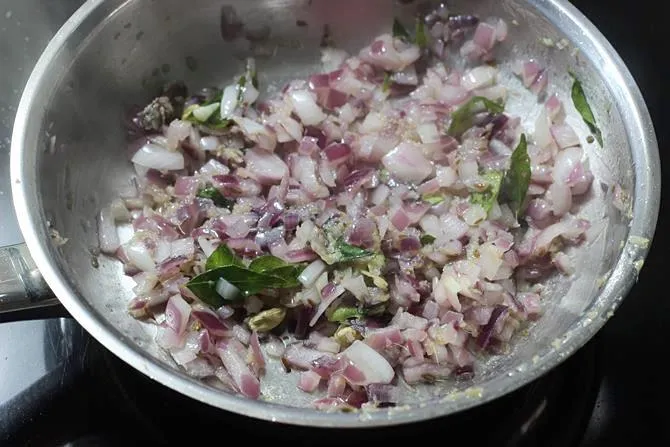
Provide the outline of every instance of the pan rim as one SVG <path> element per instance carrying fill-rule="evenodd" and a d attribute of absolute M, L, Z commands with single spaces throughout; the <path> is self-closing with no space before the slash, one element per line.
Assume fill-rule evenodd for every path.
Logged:
<path fill-rule="evenodd" d="M 320 412 L 312 409 L 290 407 L 263 401 L 253 401 L 221 392 L 194 379 L 155 359 L 135 346 L 125 342 L 123 334 L 94 312 L 88 303 L 79 297 L 67 278 L 53 262 L 48 245 L 38 237 L 44 227 L 36 184 L 23 181 L 36 168 L 25 161 L 26 151 L 37 151 L 37 147 L 29 145 L 28 122 L 37 103 L 43 79 L 58 53 L 87 18 L 109 1 L 89 0 L 75 12 L 50 41 L 34 68 L 23 92 L 14 123 L 10 156 L 10 173 L 14 206 L 21 231 L 32 256 L 50 288 L 75 319 L 96 339 L 114 354 L 145 375 L 174 390 L 204 403 L 224 410 L 265 420 L 296 425 L 326 427 L 376 427 L 401 424 L 434 418 L 468 409 L 500 397 L 521 387 L 557 366 L 594 336 L 605 323 L 606 318 L 595 318 L 587 325 L 576 323 L 561 340 L 559 349 L 549 348 L 540 352 L 524 373 L 494 378 L 471 393 L 463 393 L 455 398 L 406 410 L 392 409 L 349 414 Z M 635 188 L 633 211 L 628 240 L 607 282 L 594 302 L 585 312 L 596 311 L 603 315 L 615 310 L 636 281 L 638 272 L 633 261 L 644 260 L 649 246 L 639 246 L 630 236 L 652 239 L 658 214 L 660 198 L 660 166 L 657 142 L 649 113 L 638 86 L 622 60 L 606 39 L 587 18 L 566 0 L 540 0 L 530 3 L 546 17 L 549 13 L 557 19 L 579 29 L 583 37 L 610 68 L 607 80 L 618 88 L 628 112 L 627 135 L 633 149 Z M 126 2 L 118 0 L 119 8 Z"/>

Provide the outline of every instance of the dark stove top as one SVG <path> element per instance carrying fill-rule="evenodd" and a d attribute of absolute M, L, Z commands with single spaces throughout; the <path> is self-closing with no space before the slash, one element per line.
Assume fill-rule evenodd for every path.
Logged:
<path fill-rule="evenodd" d="M 224 443 L 239 434 L 249 442 L 302 445 L 368 444 L 374 442 L 405 444 L 435 437 L 450 445 L 541 446 L 612 446 L 637 444 L 670 445 L 666 419 L 669 393 L 665 371 L 656 364 L 668 350 L 664 329 L 670 326 L 670 301 L 662 294 L 663 252 L 670 247 L 665 227 L 670 224 L 667 206 L 662 206 L 656 236 L 638 283 L 598 336 L 559 367 L 524 388 L 484 406 L 448 417 L 399 427 L 338 432 L 292 427 L 253 420 L 207 407 L 170 390 L 135 372 L 94 341 L 71 319 L 53 319 L 0 325 L 0 445 L 46 446 L 167 445 L 202 442 L 211 432 Z M 649 1 L 597 0 L 574 0 L 575 4 L 603 31 L 625 61 L 641 88 L 655 123 L 664 171 L 669 172 L 670 157 L 663 151 L 670 142 L 670 130 L 662 118 L 661 106 L 670 101 L 670 89 L 664 88 L 662 81 L 670 77 L 664 61 L 666 19 Z M 24 0 L 19 3 L 9 0 L 0 0 L 0 117 L 0 179 L 6 176 L 7 140 L 19 94 L 33 64 L 49 38 L 81 1 L 77 0 Z M 21 241 L 11 212 L 0 219 L 0 245 Z M 7 185 L 0 183 L 0 207 L 9 208 Z M 19 52 L 9 50 L 10 38 L 21 41 Z"/>
<path fill-rule="evenodd" d="M 17 445 L 62 445 L 67 442 L 82 446 L 147 445 L 179 445 L 204 441 L 211 437 L 212 431 L 261 443 L 329 446 L 342 445 L 342 431 L 296 427 L 255 420 L 207 407 L 153 382 L 119 360 L 96 342 L 87 340 L 83 368 L 76 371 L 76 379 L 60 386 L 56 391 L 41 398 L 37 415 L 26 423 L 18 424 L 10 440 Z M 419 435 L 426 438 L 443 437 L 456 445 L 492 445 L 507 447 L 542 445 L 548 447 L 577 446 L 582 438 L 596 401 L 602 377 L 600 362 L 602 347 L 601 338 L 596 338 L 568 360 L 565 364 L 527 386 L 488 405 L 452 416 L 403 426 L 358 430 L 346 435 L 365 445 L 376 442 L 407 445 Z"/>

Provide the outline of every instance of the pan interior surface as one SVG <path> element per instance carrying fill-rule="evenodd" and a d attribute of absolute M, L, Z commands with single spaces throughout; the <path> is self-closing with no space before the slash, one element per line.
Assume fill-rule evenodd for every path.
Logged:
<path fill-rule="evenodd" d="M 96 217 L 99 211 L 128 187 L 135 173 L 128 159 L 126 134 L 121 119 L 132 105 L 145 104 L 166 81 L 183 80 L 191 87 L 220 85 L 243 70 L 245 57 L 256 57 L 261 88 L 278 89 L 289 79 L 304 77 L 320 69 L 320 41 L 326 25 L 334 43 L 352 54 L 390 26 L 394 16 L 412 17 L 419 2 L 403 4 L 382 0 L 316 0 L 212 1 L 208 0 L 88 1 L 57 34 L 33 72 L 21 102 L 12 145 L 12 179 L 21 229 L 47 282 L 76 319 L 112 352 L 159 382 L 213 406 L 259 418 L 303 425 L 334 426 L 387 425 L 443 415 L 476 405 L 516 389 L 556 365 L 590 338 L 602 325 L 632 285 L 654 230 L 658 204 L 658 168 L 656 144 L 644 103 L 630 75 L 604 38 L 572 7 L 561 1 L 526 2 L 519 0 L 448 1 L 450 11 L 502 18 L 510 23 L 509 36 L 497 54 L 503 74 L 515 59 L 532 57 L 550 70 L 549 92 L 556 92 L 566 108 L 567 120 L 578 132 L 596 180 L 578 215 L 592 221 L 586 245 L 571 251 L 577 273 L 570 278 L 555 276 L 543 301 L 546 310 L 542 318 L 514 342 L 511 352 L 481 362 L 473 382 L 446 382 L 407 390 L 407 406 L 358 414 L 324 414 L 306 407 L 316 396 L 296 391 L 297 374 L 285 374 L 279 364 L 270 365 L 262 390 L 265 402 L 246 400 L 191 378 L 179 371 L 153 341 L 156 327 L 134 319 L 126 312 L 134 283 L 116 260 L 97 254 L 98 239 Z M 603 134 L 604 148 L 585 143 L 589 131 L 571 104 L 569 71 L 581 79 Z M 510 88 L 509 111 L 520 116 L 526 128 L 531 130 L 542 105 L 511 75 L 500 82 Z M 222 4 L 234 10 L 249 35 L 266 37 L 225 41 L 221 36 L 220 19 Z M 632 216 L 623 215 L 612 204 L 612 186 L 617 184 L 633 195 Z M 68 242 L 48 245 L 54 230 Z M 546 45 L 564 40 L 566 47 Z M 297 19 L 308 26 L 296 26 Z"/>

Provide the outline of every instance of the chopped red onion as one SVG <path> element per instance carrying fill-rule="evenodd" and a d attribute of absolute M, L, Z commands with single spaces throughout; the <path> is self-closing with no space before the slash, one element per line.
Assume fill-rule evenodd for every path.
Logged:
<path fill-rule="evenodd" d="M 342 356 L 349 360 L 355 368 L 357 368 L 360 374 L 350 374 L 347 376 L 348 367 L 344 372 L 345 376 L 349 382 L 355 385 L 365 385 L 373 383 L 390 383 L 395 375 L 394 370 L 385 358 L 369 346 L 359 340 L 355 340 L 347 349 L 342 352 Z"/>
<path fill-rule="evenodd" d="M 414 384 L 422 382 L 433 382 L 437 380 L 448 378 L 452 372 L 452 367 L 445 365 L 439 365 L 432 363 L 422 363 L 421 365 L 408 367 L 404 365 L 402 372 L 404 380 L 409 384 Z"/>
<path fill-rule="evenodd" d="M 326 117 L 326 116 L 316 103 L 316 102 L 310 92 L 306 91 L 293 91 L 288 95 L 296 113 L 304 125 L 311 126 L 321 123 Z"/>
<path fill-rule="evenodd" d="M 256 399 L 260 397 L 260 382 L 249 369 L 242 357 L 232 347 L 232 343 L 228 343 L 221 341 L 216 345 L 216 350 L 227 371 L 232 378 L 236 386 L 243 395 L 252 399 Z"/>
<path fill-rule="evenodd" d="M 259 377 L 264 373 L 266 365 L 265 359 L 264 359 L 259 339 L 257 332 L 253 332 L 249 340 L 249 352 L 248 357 L 250 365 L 255 374 Z"/>
<path fill-rule="evenodd" d="M 396 345 L 402 344 L 403 340 L 402 334 L 397 326 L 386 326 L 388 327 L 367 331 L 365 339 L 365 343 L 377 351 L 381 351 L 388 347 Z"/>
<path fill-rule="evenodd" d="M 416 61 L 420 57 L 420 52 L 418 47 L 414 45 L 405 45 L 388 34 L 385 34 L 378 37 L 370 46 L 365 48 L 359 53 L 359 57 L 364 61 L 381 68 L 385 70 L 396 71 L 400 71 Z"/>
<path fill-rule="evenodd" d="M 184 334 L 180 334 L 176 332 L 173 328 L 169 327 L 166 323 L 162 323 L 164 324 L 159 325 L 157 330 L 156 339 L 157 344 L 164 349 L 169 350 L 183 347 L 185 342 Z"/>
<path fill-rule="evenodd" d="M 315 372 L 310 370 L 300 372 L 300 377 L 297 385 L 300 390 L 310 393 L 315 392 L 318 387 L 321 380 L 321 376 Z"/>
<path fill-rule="evenodd" d="M 196 110 L 196 118 L 229 118 L 233 124 L 222 130 L 177 119 L 132 144 L 131 155 L 138 182 L 102 212 L 99 230 L 101 250 L 120 259 L 137 284 L 127 310 L 134 316 L 158 322 L 157 341 L 188 374 L 249 398 L 260 398 L 260 378 L 265 372 L 264 354 L 281 359 L 286 369 L 301 370 L 297 388 L 310 393 L 325 387 L 328 397 L 314 402 L 315 407 L 329 410 L 392 405 L 399 402 L 398 379 L 411 384 L 445 379 L 470 380 L 475 372 L 475 348 L 501 353 L 524 321 L 540 317 L 540 299 L 516 281 L 537 283 L 557 271 L 569 275 L 575 269 L 562 247 L 583 242 L 590 223 L 571 214 L 573 197 L 588 192 L 594 178 L 575 131 L 567 124 L 559 97 L 550 94 L 530 130 L 519 116 L 473 109 L 472 126 L 456 138 L 446 134 L 457 110 L 474 95 L 503 103 L 514 94 L 496 81 L 509 66 L 494 59 L 496 45 L 508 36 L 507 22 L 493 17 L 484 22 L 473 16 L 450 15 L 444 6 L 426 15 L 427 49 L 384 33 L 353 57 L 334 49 L 323 49 L 324 73 L 288 82 L 282 90 L 254 105 L 260 94 L 248 76 L 243 90 L 234 82 L 221 92 L 222 100 Z M 286 262 L 310 264 L 299 273 L 299 288 L 268 288 L 239 302 L 213 310 L 185 285 L 204 270 L 206 262 L 222 242 L 248 265 L 254 257 L 270 254 Z M 518 217 L 503 199 L 489 207 L 473 199 L 491 171 L 509 171 L 511 154 L 523 132 L 528 136 L 531 179 L 526 196 L 527 207 Z M 273 306 L 289 307 L 285 324 L 288 348 L 276 335 L 249 332 L 245 319 Z M 540 96 L 547 89 L 549 71 L 533 60 L 521 60 L 512 67 L 527 89 Z M 335 306 L 363 306 L 371 312 L 347 322 L 351 346 L 340 345 L 337 324 L 322 317 Z M 226 300 L 237 298 L 241 291 L 227 277 L 216 281 L 215 289 Z M 136 234 L 121 246 L 114 225 L 130 220 Z M 217 93 L 205 92 L 187 103 L 198 104 Z M 347 262 L 335 261 L 364 254 L 364 250 L 376 254 Z M 464 66 L 450 59 L 459 54 L 466 58 Z M 614 205 L 627 209 L 620 196 Z"/>
<path fill-rule="evenodd" d="M 192 312 L 193 317 L 213 336 L 223 336 L 229 334 L 230 327 L 225 324 L 222 320 L 225 319 L 223 315 L 216 313 L 201 305 L 194 305 Z M 225 313 L 230 313 L 227 309 Z"/>
<path fill-rule="evenodd" d="M 257 181 L 263 185 L 279 183 L 288 173 L 288 167 L 280 157 L 276 154 L 254 149 L 248 149 L 245 153 L 245 160 L 248 171 L 255 177 Z"/>
<path fill-rule="evenodd" d="M 487 51 L 492 49 L 495 43 L 498 38 L 498 32 L 497 28 L 488 24 L 489 23 L 481 22 L 477 25 L 473 38 L 474 43 L 482 48 Z"/>
<path fill-rule="evenodd" d="M 305 347 L 302 343 L 295 343 L 286 347 L 286 348 L 281 358 L 282 362 L 286 368 L 305 370 L 310 369 L 314 361 L 324 356 L 324 353 L 315 349 Z"/>
<path fill-rule="evenodd" d="M 347 383 L 345 378 L 340 374 L 334 374 L 330 376 L 328 381 L 327 392 L 327 396 L 331 398 L 339 398 L 343 397 L 345 392 Z"/>
<path fill-rule="evenodd" d="M 324 148 L 324 153 L 329 163 L 334 166 L 337 166 L 344 162 L 346 162 L 350 156 L 352 152 L 350 146 L 344 143 L 333 143 Z"/>
<path fill-rule="evenodd" d="M 433 170 L 431 163 L 423 157 L 420 149 L 416 144 L 408 142 L 403 142 L 381 159 L 384 166 L 394 177 L 406 182 L 419 183 L 425 179 Z"/>
<path fill-rule="evenodd" d="M 181 152 L 171 151 L 154 143 L 146 143 L 136 152 L 131 161 L 137 165 L 147 168 L 159 170 L 179 170 L 184 168 L 184 158 Z"/>
<path fill-rule="evenodd" d="M 168 300 L 165 312 L 166 324 L 178 334 L 182 334 L 185 332 L 187 323 L 191 313 L 191 306 L 179 295 L 173 295 Z"/>
<path fill-rule="evenodd" d="M 114 219 L 111 208 L 105 207 L 100 212 L 98 216 L 98 228 L 99 246 L 102 253 L 113 255 L 120 247 L 120 243 Z"/>

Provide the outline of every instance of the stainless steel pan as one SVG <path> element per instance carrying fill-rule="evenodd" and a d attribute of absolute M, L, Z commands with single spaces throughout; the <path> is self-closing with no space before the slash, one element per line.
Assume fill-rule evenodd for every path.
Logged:
<path fill-rule="evenodd" d="M 587 247 L 576 251 L 578 270 L 572 279 L 556 278 L 546 314 L 527 336 L 518 340 L 512 352 L 483 364 L 473 383 L 446 383 L 420 388 L 407 397 L 409 405 L 365 413 L 321 413 L 305 407 L 308 401 L 295 392 L 295 377 L 271 368 L 263 387 L 264 401 L 253 401 L 234 396 L 193 379 L 178 371 L 153 343 L 153 326 L 136 321 L 125 312 L 131 283 L 115 260 L 96 256 L 97 236 L 95 217 L 100 208 L 116 196 L 132 176 L 119 119 L 129 105 L 147 99 L 154 86 L 170 79 L 183 79 L 192 85 L 216 84 L 241 70 L 241 56 L 256 55 L 263 86 L 308 74 L 319 62 L 319 41 L 326 23 L 337 45 L 353 51 L 390 25 L 393 16 L 414 15 L 420 2 L 380 0 L 217 0 L 88 0 L 52 39 L 29 79 L 17 113 L 11 147 L 11 176 L 16 212 L 27 246 L 5 248 L 0 257 L 0 307 L 5 311 L 48 306 L 60 302 L 85 329 L 117 356 L 158 382 L 212 406 L 258 418 L 310 426 L 380 426 L 420 420 L 456 412 L 492 400 L 527 383 L 559 364 L 597 332 L 635 283 L 655 227 L 659 204 L 660 172 L 656 141 L 648 112 L 633 78 L 608 42 L 589 21 L 565 0 L 455 0 L 447 5 L 455 11 L 498 16 L 513 24 L 502 58 L 506 63 L 525 54 L 551 67 L 551 89 L 559 93 L 567 107 L 569 119 L 584 139 L 588 131 L 570 103 L 568 69 L 583 80 L 604 135 L 605 146 L 586 145 L 596 183 L 582 214 L 593 222 Z M 234 9 L 251 38 L 227 42 L 221 38 L 220 15 L 222 6 Z M 529 124 L 539 110 L 535 99 L 520 94 L 512 97 L 511 108 Z M 612 206 L 611 186 L 617 183 L 633 195 L 632 215 L 624 216 Z M 53 236 L 54 229 L 68 242 L 60 245 Z M 308 26 L 297 26 L 296 20 L 306 21 Z"/>

